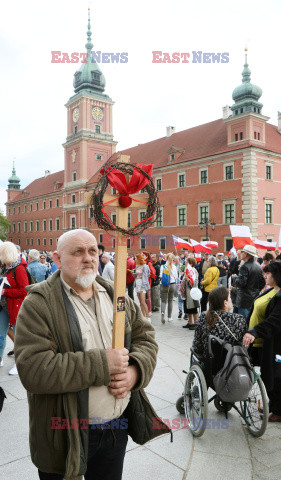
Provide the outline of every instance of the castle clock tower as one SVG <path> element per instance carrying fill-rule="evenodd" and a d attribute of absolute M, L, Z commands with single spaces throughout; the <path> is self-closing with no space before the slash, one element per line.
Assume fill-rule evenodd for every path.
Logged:
<path fill-rule="evenodd" d="M 93 46 L 91 39 L 90 8 L 88 14 L 88 21 L 87 42 L 85 46 L 87 50 L 87 57 L 81 67 L 74 75 L 74 87 L 75 95 L 70 98 L 66 104 L 67 112 L 67 137 L 64 145 L 65 151 L 64 189 L 63 208 L 63 217 L 64 231 L 70 228 L 87 227 L 87 212 L 82 213 L 78 210 L 86 210 L 84 203 L 84 197 L 87 181 L 96 173 L 115 151 L 117 142 L 113 141 L 112 116 L 112 107 L 114 103 L 110 97 L 103 93 L 105 88 L 105 78 L 97 63 L 92 61 L 92 50 Z"/>

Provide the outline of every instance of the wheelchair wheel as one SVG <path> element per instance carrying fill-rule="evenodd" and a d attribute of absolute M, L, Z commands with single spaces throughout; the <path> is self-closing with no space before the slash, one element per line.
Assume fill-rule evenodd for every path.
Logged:
<path fill-rule="evenodd" d="M 268 416 L 269 412 L 266 391 L 263 383 L 260 377 L 259 377 L 254 384 L 250 392 L 247 400 L 243 402 L 240 402 L 241 409 L 243 413 L 243 417 L 246 422 L 246 425 L 249 431 L 254 437 L 258 437 L 262 436 L 266 429 L 268 420 Z"/>
<path fill-rule="evenodd" d="M 232 409 L 232 405 L 230 403 L 224 402 L 217 397 L 214 400 L 214 404 L 216 408 L 218 411 L 223 413 L 228 412 Z"/>
<path fill-rule="evenodd" d="M 179 397 L 176 403 L 176 407 L 178 412 L 181 414 L 185 414 L 184 401 L 184 396 L 180 396 L 182 397 Z"/>
<path fill-rule="evenodd" d="M 206 421 L 208 413 L 208 395 L 206 382 L 201 368 L 197 365 L 193 365 L 187 374 L 184 392 L 184 402 L 185 414 L 188 421 L 189 428 L 193 436 L 200 437 L 204 433 L 206 425 Z"/>

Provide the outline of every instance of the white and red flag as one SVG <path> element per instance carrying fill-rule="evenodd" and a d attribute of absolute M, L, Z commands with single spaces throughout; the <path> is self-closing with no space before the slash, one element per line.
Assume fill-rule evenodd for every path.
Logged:
<path fill-rule="evenodd" d="M 193 252 L 193 248 L 191 244 L 185 240 L 184 240 L 181 238 L 174 235 L 172 235 L 173 241 L 176 249 L 183 249 L 181 248 L 192 250 Z"/>
<path fill-rule="evenodd" d="M 207 247 L 212 248 L 218 248 L 218 242 L 208 240 L 206 241 L 202 241 L 201 244 Z"/>
<path fill-rule="evenodd" d="M 246 245 L 253 245 L 254 247 L 254 242 L 253 242 L 251 233 L 249 227 L 244 225 L 242 226 L 230 225 L 230 229 L 234 247 L 237 249 L 243 248 Z"/>
<path fill-rule="evenodd" d="M 195 270 L 191 265 L 187 263 L 186 273 L 185 271 L 185 273 L 188 278 L 190 282 L 190 283 L 191 288 L 194 284 L 196 278 L 196 274 Z"/>
<path fill-rule="evenodd" d="M 270 250 L 274 251 L 276 248 L 276 242 L 272 242 L 264 241 L 256 239 L 255 240 L 254 244 L 257 249 L 263 249 Z"/>
<path fill-rule="evenodd" d="M 194 252 L 197 253 L 202 252 L 206 252 L 211 254 L 211 248 L 208 247 L 203 245 L 203 244 L 196 241 L 192 239 L 190 239 L 190 243 L 193 248 Z"/>
<path fill-rule="evenodd" d="M 197 262 L 200 262 L 202 257 L 200 251 L 199 253 L 195 253 L 195 258 Z"/>

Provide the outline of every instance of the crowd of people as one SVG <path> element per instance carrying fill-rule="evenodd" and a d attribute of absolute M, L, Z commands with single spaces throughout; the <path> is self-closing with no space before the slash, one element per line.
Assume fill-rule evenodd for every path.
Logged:
<path fill-rule="evenodd" d="M 147 427 L 153 423 L 149 417 L 151 411 L 143 392 L 139 397 L 136 392 L 143 389 L 150 381 L 156 363 L 157 347 L 151 322 L 152 312 L 158 312 L 159 325 L 173 322 L 173 310 L 176 305 L 178 318 L 188 320 L 182 328 L 194 330 L 193 349 L 200 354 L 206 355 L 208 339 L 210 333 L 231 343 L 239 341 L 249 348 L 252 365 L 259 365 L 269 398 L 270 422 L 281 422 L 281 361 L 281 332 L 281 257 L 279 251 L 267 252 L 262 259 L 253 245 L 245 245 L 242 249 L 228 255 L 204 253 L 199 260 L 193 252 L 158 254 L 142 251 L 127 257 L 126 283 L 129 295 L 124 300 L 127 319 L 124 349 L 112 350 L 113 293 L 115 272 L 114 253 L 105 251 L 104 246 L 96 243 L 95 237 L 85 230 L 73 230 L 60 236 L 56 253 L 40 252 L 34 249 L 24 252 L 10 241 L 0 244 L 1 279 L 0 286 L 0 368 L 4 362 L 3 358 L 7 334 L 15 344 L 15 349 L 7 354 L 15 356 L 17 362 L 8 374 L 19 375 L 23 384 L 29 392 L 31 452 L 41 479 L 55 478 L 62 479 L 64 475 L 83 474 L 96 469 L 108 479 L 112 468 L 121 477 L 128 432 L 118 431 L 120 449 L 113 455 L 115 460 L 108 462 L 108 443 L 112 438 L 101 438 L 101 432 L 92 430 L 89 434 L 73 432 L 67 440 L 65 432 L 56 433 L 56 441 L 60 446 L 60 455 L 51 449 L 47 430 L 48 412 L 69 413 L 70 418 L 78 412 L 93 419 L 104 419 L 111 433 L 114 420 L 123 420 L 124 411 L 134 426 L 134 411 L 144 402 L 141 418 L 137 418 L 138 425 L 129 432 L 138 444 L 160 434 Z M 88 442 L 92 445 L 105 443 L 92 458 L 92 447 L 86 452 Z M 80 451 L 70 459 L 67 452 L 80 444 Z M 162 433 L 169 431 L 164 425 Z M 45 450 L 40 449 L 41 442 Z"/>

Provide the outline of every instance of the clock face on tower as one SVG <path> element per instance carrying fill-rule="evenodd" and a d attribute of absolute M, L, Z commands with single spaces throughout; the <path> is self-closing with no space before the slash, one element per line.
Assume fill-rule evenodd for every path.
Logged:
<path fill-rule="evenodd" d="M 73 111 L 73 122 L 77 122 L 79 118 L 79 108 L 75 108 Z"/>
<path fill-rule="evenodd" d="M 93 107 L 92 110 L 92 118 L 95 120 L 102 121 L 103 119 L 103 110 L 101 108 L 97 107 Z"/>

